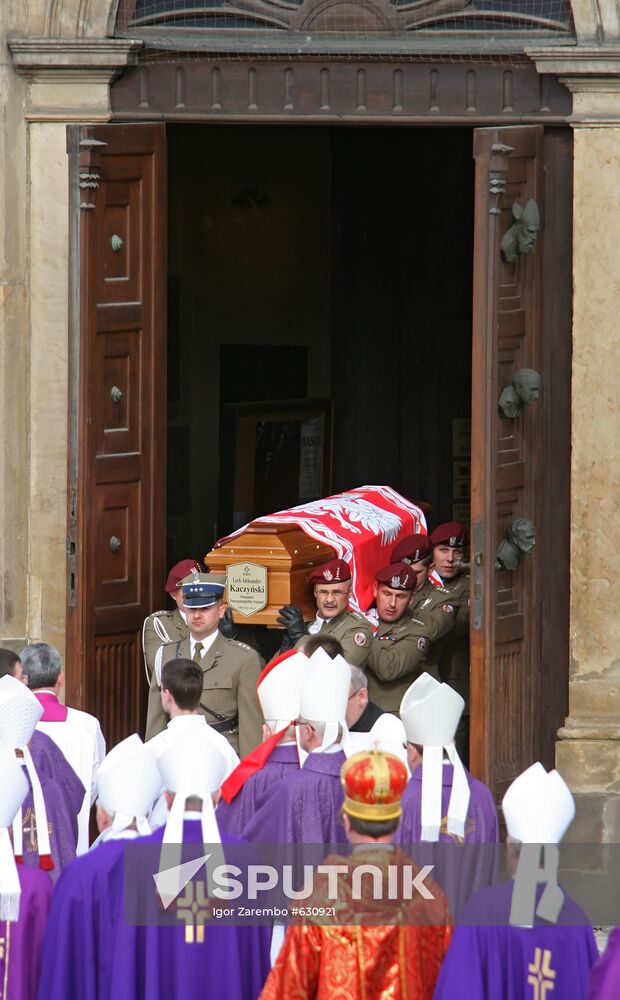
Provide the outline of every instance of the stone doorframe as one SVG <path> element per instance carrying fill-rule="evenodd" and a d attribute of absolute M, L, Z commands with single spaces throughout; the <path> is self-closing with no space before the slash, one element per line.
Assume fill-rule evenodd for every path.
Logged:
<path fill-rule="evenodd" d="M 620 809 L 620 618 L 614 596 L 620 536 L 616 499 L 620 493 L 620 466 L 614 459 L 620 437 L 620 407 L 613 405 L 620 380 L 620 329 L 616 321 L 620 302 L 620 211 L 617 200 L 620 165 L 620 1 L 571 0 L 578 45 L 527 51 L 541 73 L 555 74 L 573 93 L 574 164 L 573 249 L 574 268 L 571 499 L 572 504 L 570 637 L 571 645 L 570 714 L 558 737 L 557 764 L 575 792 L 588 798 L 585 828 L 574 832 L 577 839 L 613 840 Z M 77 334 L 66 292 L 69 285 L 66 123 L 110 120 L 110 83 L 126 67 L 136 63 L 142 43 L 112 37 L 118 0 L 52 0 L 40 15 L 39 37 L 14 37 L 9 43 L 15 71 L 5 94 L 24 109 L 22 117 L 7 116 L 1 145 L 11 150 L 24 175 L 16 180 L 17 200 L 28 210 L 7 215 L 15 247 L 14 270 L 29 264 L 32 280 L 11 321 L 28 332 L 6 371 L 27 399 L 12 414 L 31 442 L 25 473 L 18 472 L 16 495 L 27 502 L 26 542 L 14 525 L 25 521 L 10 502 L 2 508 L 5 568 L 16 579 L 10 611 L 5 600 L 0 628 L 14 643 L 42 637 L 63 647 L 66 598 L 63 586 L 67 441 L 56 430 L 64 426 L 69 393 L 67 329 L 71 338 Z M 0 468 L 2 492 L 15 483 L 9 462 Z M 20 458 L 18 434 L 8 440 L 15 461 Z M 36 14 L 29 19 L 28 30 L 35 29 Z M 46 393 L 37 393 L 39 383 L 47 386 Z"/>

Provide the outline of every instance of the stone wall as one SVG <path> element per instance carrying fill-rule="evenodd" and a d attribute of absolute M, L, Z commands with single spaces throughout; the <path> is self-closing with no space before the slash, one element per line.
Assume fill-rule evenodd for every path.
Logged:
<path fill-rule="evenodd" d="M 67 123 L 109 120 L 109 83 L 128 61 L 133 44 L 104 38 L 114 0 L 101 0 L 85 5 L 77 0 L 33 0 L 27 5 L 18 0 L 0 3 L 0 218 L 3 222 L 0 240 L 0 644 L 20 650 L 27 641 L 41 639 L 56 644 L 64 654 L 66 611 L 66 534 L 69 288 Z"/>

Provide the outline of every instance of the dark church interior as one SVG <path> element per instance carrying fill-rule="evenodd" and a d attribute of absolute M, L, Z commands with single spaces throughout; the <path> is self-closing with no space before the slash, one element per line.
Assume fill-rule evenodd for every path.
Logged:
<path fill-rule="evenodd" d="M 429 504 L 428 523 L 469 516 L 469 451 L 473 190 L 472 132 L 469 128 L 209 126 L 169 127 L 167 564 L 189 555 L 203 556 L 217 539 L 256 516 L 367 483 L 388 484 L 411 499 Z"/>

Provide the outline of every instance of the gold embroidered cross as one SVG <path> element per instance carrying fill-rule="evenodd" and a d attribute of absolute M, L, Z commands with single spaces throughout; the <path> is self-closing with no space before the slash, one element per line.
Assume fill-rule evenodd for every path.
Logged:
<path fill-rule="evenodd" d="M 209 916 L 209 901 L 205 891 L 206 887 L 203 880 L 195 883 L 191 882 L 187 884 L 183 895 L 177 897 L 176 904 L 177 918 L 185 922 L 185 944 L 204 943 L 204 926 L 205 918 Z"/>
<path fill-rule="evenodd" d="M 33 809 L 29 808 L 24 811 L 22 823 L 23 834 L 27 836 L 26 844 L 29 852 L 38 852 L 38 841 L 36 817 Z M 53 830 L 53 824 L 48 821 L 48 834 L 51 835 Z"/>
<path fill-rule="evenodd" d="M 547 949 L 542 950 L 536 946 L 535 953 L 534 962 L 528 966 L 528 984 L 533 985 L 533 1000 L 545 1000 L 547 993 L 554 989 L 554 982 L 557 972 L 550 967 L 551 957 L 551 951 Z"/>

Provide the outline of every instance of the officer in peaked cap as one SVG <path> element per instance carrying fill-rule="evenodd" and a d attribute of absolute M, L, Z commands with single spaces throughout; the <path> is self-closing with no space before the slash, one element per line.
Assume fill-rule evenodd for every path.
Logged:
<path fill-rule="evenodd" d="M 187 638 L 162 644 L 155 659 L 148 704 L 146 734 L 147 739 L 166 729 L 168 718 L 162 706 L 159 686 L 162 666 L 173 659 L 182 658 L 193 660 L 200 666 L 203 674 L 203 692 L 198 709 L 212 728 L 224 735 L 237 753 L 244 756 L 261 742 L 263 719 L 256 692 L 256 685 L 264 663 L 254 649 L 241 642 L 222 636 L 217 627 L 225 609 L 223 602 L 226 579 L 223 574 L 191 574 L 182 581 L 182 598 L 188 626 Z"/>
<path fill-rule="evenodd" d="M 416 574 L 410 564 L 399 562 L 380 569 L 375 576 L 375 601 L 379 624 L 377 632 L 372 641 L 366 666 L 369 698 L 385 711 L 397 712 L 404 693 L 423 669 L 429 670 L 426 662 L 434 632 L 433 622 L 422 612 L 409 616 L 408 606 L 417 581 Z"/>
<path fill-rule="evenodd" d="M 156 655 L 160 647 L 165 643 L 181 641 L 190 635 L 183 606 L 182 582 L 185 577 L 203 572 L 200 563 L 193 559 L 185 559 L 175 564 L 169 571 L 164 590 L 176 604 L 174 610 L 157 611 L 147 617 L 143 623 L 142 641 L 147 680 L 150 685 Z"/>
<path fill-rule="evenodd" d="M 349 563 L 340 559 L 333 559 L 312 570 L 307 581 L 312 584 L 317 605 L 317 614 L 313 622 L 305 623 L 300 608 L 293 605 L 287 605 L 281 609 L 277 620 L 286 630 L 280 652 L 297 645 L 305 634 L 331 635 L 339 641 L 342 646 L 344 658 L 351 664 L 362 666 L 367 658 L 373 634 L 372 627 L 364 616 L 347 608 L 351 585 L 351 573 Z"/>
<path fill-rule="evenodd" d="M 466 526 L 459 522 L 447 522 L 437 526 L 431 534 L 434 567 L 442 582 L 443 589 L 448 591 L 450 603 L 456 607 L 456 619 L 454 628 L 450 634 L 443 639 L 436 651 L 435 660 L 438 664 L 441 680 L 447 682 L 462 695 L 466 704 L 455 739 L 458 752 L 464 760 L 468 761 L 469 725 L 469 647 L 470 583 L 468 574 L 462 569 L 462 564 L 467 538 Z"/>

